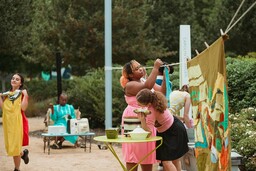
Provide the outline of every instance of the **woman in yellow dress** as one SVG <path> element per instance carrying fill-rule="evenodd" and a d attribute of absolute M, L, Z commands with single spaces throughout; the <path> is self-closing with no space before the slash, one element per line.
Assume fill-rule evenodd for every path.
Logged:
<path fill-rule="evenodd" d="M 22 151 L 22 146 L 27 146 L 29 142 L 28 131 L 28 124 L 27 119 L 24 113 L 28 106 L 28 94 L 26 89 L 21 89 L 23 88 L 24 80 L 23 76 L 17 73 L 12 76 L 11 83 L 11 90 L 4 93 L 0 93 L 0 106 L 2 109 L 2 115 L 4 135 L 5 147 L 8 156 L 12 156 L 14 163 L 15 167 L 14 171 L 19 171 L 21 159 L 23 159 L 26 165 L 29 161 L 28 154 L 28 150 L 26 149 Z"/>

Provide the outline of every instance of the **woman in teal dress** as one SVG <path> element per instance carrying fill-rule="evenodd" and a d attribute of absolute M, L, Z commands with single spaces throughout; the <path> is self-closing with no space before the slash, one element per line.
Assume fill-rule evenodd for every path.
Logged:
<path fill-rule="evenodd" d="M 67 129 L 67 120 L 72 118 L 72 119 L 76 118 L 74 107 L 71 105 L 67 104 L 67 95 L 64 93 L 63 92 L 60 96 L 59 100 L 59 104 L 51 107 L 53 112 L 50 114 L 51 118 L 54 122 L 54 126 L 65 126 Z M 64 137 L 59 137 L 58 136 L 57 141 L 53 146 L 53 148 L 57 148 L 61 149 L 62 147 L 62 143 L 66 140 L 70 142 L 71 143 L 76 145 L 78 137 L 79 136 L 62 136 Z"/>

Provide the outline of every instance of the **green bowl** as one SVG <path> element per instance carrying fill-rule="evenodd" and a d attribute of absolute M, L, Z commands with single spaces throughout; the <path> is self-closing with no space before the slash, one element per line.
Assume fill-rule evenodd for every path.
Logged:
<path fill-rule="evenodd" d="M 110 129 L 106 129 L 105 132 L 108 139 L 117 139 L 118 137 L 118 128 L 108 128 Z"/>

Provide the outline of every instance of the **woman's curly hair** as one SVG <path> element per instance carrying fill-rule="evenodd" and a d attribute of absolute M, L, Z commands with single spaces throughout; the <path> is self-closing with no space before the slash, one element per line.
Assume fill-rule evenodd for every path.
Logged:
<path fill-rule="evenodd" d="M 142 89 L 141 92 L 140 90 L 136 96 L 137 101 L 141 104 L 146 105 L 150 103 L 151 103 L 154 108 L 161 113 L 164 113 L 167 107 L 167 100 L 166 98 L 161 92 L 157 91 L 152 91 L 148 89 Z"/>

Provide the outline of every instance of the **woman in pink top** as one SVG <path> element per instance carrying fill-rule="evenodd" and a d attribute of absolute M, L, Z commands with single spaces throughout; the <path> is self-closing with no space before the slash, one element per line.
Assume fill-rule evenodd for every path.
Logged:
<path fill-rule="evenodd" d="M 141 79 L 145 76 L 145 70 L 136 60 L 132 60 L 124 65 L 121 78 L 120 79 L 121 86 L 124 88 L 125 99 L 128 105 L 124 111 L 122 117 L 122 132 L 124 132 L 124 119 L 128 117 L 138 118 L 137 114 L 133 112 L 138 106 L 136 100 L 136 94 L 141 90 L 145 88 L 151 89 L 153 88 L 156 90 L 164 92 L 166 88 L 164 81 L 161 86 L 155 84 L 156 78 L 158 74 L 158 68 L 164 63 L 158 58 L 154 63 L 154 67 L 146 80 Z M 127 169 L 128 171 L 132 168 L 147 154 L 155 148 L 155 142 L 148 143 L 122 143 L 122 150 Z M 148 157 L 142 161 L 141 165 L 142 171 L 152 171 L 153 165 L 156 161 L 155 152 Z M 155 135 L 156 131 L 154 127 L 154 123 L 150 115 L 146 121 L 153 135 Z M 138 167 L 133 170 L 137 171 Z"/>
<path fill-rule="evenodd" d="M 152 115 L 151 117 L 154 121 L 155 126 L 157 130 L 157 136 L 161 136 L 163 139 L 163 143 L 156 151 L 156 159 L 162 161 L 163 167 L 165 171 L 180 171 L 181 167 L 180 158 L 189 150 L 188 145 L 188 139 L 186 129 L 181 121 L 171 114 L 167 107 L 167 101 L 165 96 L 160 92 L 156 91 L 152 91 L 148 89 L 143 89 L 137 94 L 136 98 L 139 106 L 151 108 Z M 147 118 L 143 113 L 138 114 L 138 116 L 141 121 L 142 128 L 147 131 L 151 131 L 148 126 L 146 122 Z M 156 142 L 159 143 L 161 142 Z"/>

